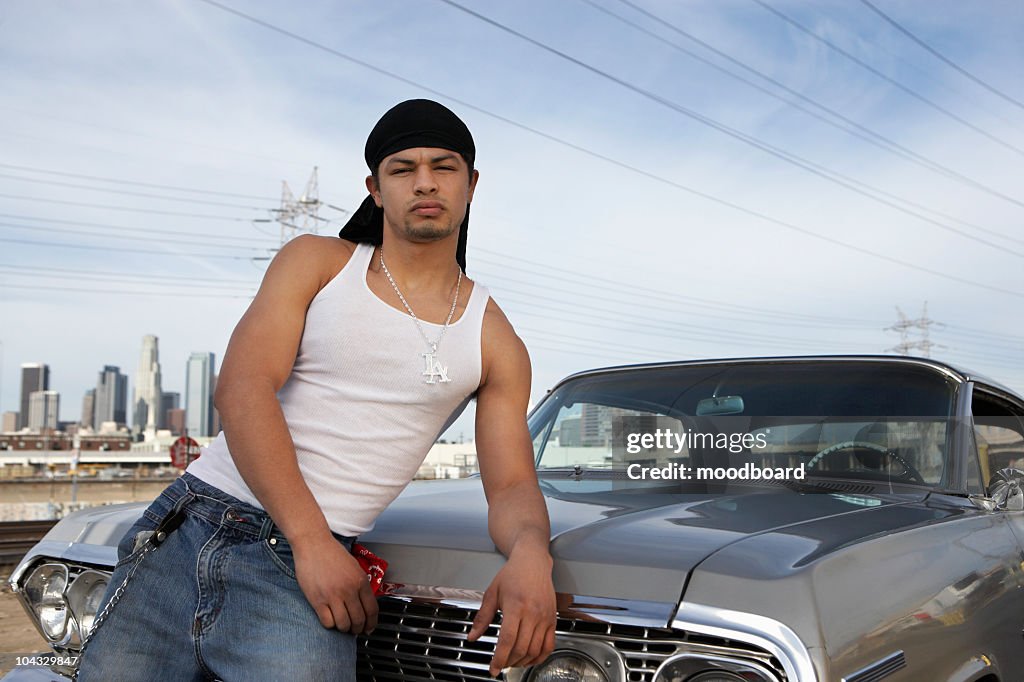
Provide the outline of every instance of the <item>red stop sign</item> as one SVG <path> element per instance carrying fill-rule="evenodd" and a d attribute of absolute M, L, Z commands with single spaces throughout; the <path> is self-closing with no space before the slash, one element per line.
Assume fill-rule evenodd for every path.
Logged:
<path fill-rule="evenodd" d="M 182 436 L 171 445 L 169 449 L 171 461 L 173 466 L 180 469 L 185 469 L 191 461 L 193 461 L 200 456 L 200 446 L 194 439 Z"/>

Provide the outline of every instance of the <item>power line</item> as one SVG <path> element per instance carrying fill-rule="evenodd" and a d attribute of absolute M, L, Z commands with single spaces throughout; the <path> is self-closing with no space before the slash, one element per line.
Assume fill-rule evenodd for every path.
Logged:
<path fill-rule="evenodd" d="M 1024 299 L 1024 294 L 970 280 L 937 270 L 920 266 L 829 237 L 724 199 L 679 183 L 593 150 L 514 120 L 376 66 L 300 35 L 219 3 L 214 0 L 199 0 L 204 3 L 339 58 L 418 89 L 449 100 L 467 108 L 560 145 L 580 152 L 642 176 L 751 216 L 790 230 L 897 265 L 972 286 Z"/>
<path fill-rule="evenodd" d="M 237 222 L 250 222 L 252 219 L 230 217 L 206 214 L 198 214 L 183 212 L 179 212 L 118 206 L 61 200 L 55 199 L 6 194 L 0 193 L 0 198 L 4 198 L 52 204 L 77 206 L 122 211 L 135 212 L 174 216 L 225 220 Z"/>
<path fill-rule="evenodd" d="M 197 281 L 211 282 L 221 284 L 238 284 L 253 285 L 252 280 L 239 280 L 203 277 L 195 275 L 169 275 L 150 273 L 122 272 L 87 270 L 68 268 L 58 268 L 46 266 L 31 266 L 6 263 L 0 263 L 0 268 L 27 270 L 35 272 L 54 272 L 89 275 L 142 278 Z"/>
<path fill-rule="evenodd" d="M 892 78 L 827 39 L 820 36 L 787 15 L 761 0 L 750 0 L 786 22 L 882 79 L 886 81 L 912 97 L 996 143 L 1019 154 L 1024 155 L 1024 150 L 1003 139 L 989 133 Z"/>
<path fill-rule="evenodd" d="M 151 249 L 134 249 L 105 246 L 97 246 L 40 241 L 15 239 L 0 237 L 0 242 L 45 246 L 50 247 L 65 248 L 111 252 L 142 253 L 151 256 L 192 256 L 196 257 L 251 261 L 258 260 L 269 260 L 271 257 L 221 255 L 204 253 L 164 252 L 155 252 Z"/>
<path fill-rule="evenodd" d="M 111 126 L 67 119 L 41 112 L 22 109 L 5 105 L 0 105 L 0 109 L 26 114 L 34 119 L 47 119 L 84 127 L 115 132 L 119 134 L 189 145 L 195 147 L 212 150 L 222 153 L 227 152 L 235 155 L 290 165 L 306 165 L 293 161 L 259 154 L 255 154 L 250 151 L 199 143 L 187 139 L 168 137 L 119 128 Z M 39 140 L 55 141 L 51 138 L 43 137 Z"/>
<path fill-rule="evenodd" d="M 0 163 L 0 167 L 46 174 L 120 184 L 195 193 L 208 195 L 260 200 L 265 201 L 274 201 L 274 199 L 267 197 L 194 188 L 137 181 L 61 171 L 19 165 Z"/>
<path fill-rule="evenodd" d="M 85 289 L 78 287 L 59 287 L 40 285 L 14 285 L 4 283 L 0 289 L 22 289 L 56 291 L 93 294 L 94 293 L 127 295 L 134 296 L 155 296 L 180 298 L 184 297 L 199 298 L 253 298 L 246 295 L 223 294 L 168 291 L 153 292 L 124 289 Z"/>
<path fill-rule="evenodd" d="M 897 30 L 924 49 L 972 81 L 1012 104 L 1024 110 L 1024 104 L 970 73 L 946 57 L 882 11 L 868 0 L 861 0 L 861 2 Z"/>
<path fill-rule="evenodd" d="M 874 327 L 878 325 L 876 321 L 863 319 L 828 317 L 795 313 L 752 306 L 747 306 L 699 298 L 612 279 L 592 276 L 560 266 L 549 266 L 534 260 L 523 259 L 476 247 L 473 251 L 479 251 L 502 259 L 518 261 L 532 265 L 537 268 L 529 268 L 492 261 L 474 256 L 474 260 L 486 263 L 491 262 L 505 269 L 522 272 L 531 277 L 538 276 L 559 281 L 583 285 L 592 289 L 618 292 L 630 291 L 642 294 L 647 298 L 677 305 L 684 304 L 705 308 L 710 308 L 747 316 L 759 316 L 777 319 L 781 323 L 793 324 L 811 322 L 819 325 L 824 322 L 838 323 L 845 326 Z"/>
<path fill-rule="evenodd" d="M 1024 202 L 962 174 L 914 151 L 857 122 L 814 99 L 809 97 L 761 71 L 715 47 L 653 13 L 628 0 L 617 0 L 621 3 L 746 71 L 751 73 L 804 102 L 844 123 L 847 127 L 734 73 L 691 51 L 598 4 L 593 0 L 582 0 L 586 4 L 708 66 L 797 109 L 822 122 L 922 167 L 1017 205 L 1024 207 Z M 965 222 L 936 211 L 932 212 L 958 222 Z M 912 204 L 924 210 L 930 210 L 923 206 Z"/>
<path fill-rule="evenodd" d="M 89 227 L 97 227 L 112 230 L 138 232 L 157 234 L 166 234 L 176 236 L 190 236 L 201 237 L 205 239 L 229 239 L 233 240 L 266 243 L 267 240 L 257 237 L 224 235 L 207 232 L 195 232 L 171 230 L 164 230 L 147 227 L 137 227 L 110 225 L 111 224 L 38 217 L 19 214 L 0 213 L 0 218 L 9 218 L 21 220 L 31 220 L 52 223 L 79 225 Z"/>
<path fill-rule="evenodd" d="M 795 347 L 818 348 L 823 344 L 794 339 L 719 330 L 695 325 L 676 324 L 666 323 L 662 320 L 642 317 L 635 314 L 612 316 L 606 308 L 577 301 L 569 308 L 561 305 L 555 306 L 540 302 L 533 296 L 520 299 L 518 293 L 511 291 L 501 291 L 501 298 L 527 306 L 528 310 L 521 310 L 519 314 L 567 322 L 573 322 L 567 317 L 579 317 L 579 321 L 588 325 L 615 331 L 641 334 L 645 337 L 656 336 L 665 338 L 720 343 L 724 341 L 745 343 L 756 338 L 759 345 L 791 349 Z M 537 309 L 555 311 L 559 317 L 539 313 Z M 583 308 L 593 310 L 598 314 L 580 312 Z M 604 325 L 594 320 L 613 323 Z"/>
<path fill-rule="evenodd" d="M 12 179 L 17 181 L 87 190 L 148 198 L 153 198 L 162 200 L 216 206 L 254 210 L 272 210 L 267 207 L 261 207 L 198 199 L 187 197 L 176 197 L 118 189 L 110 189 L 57 181 L 23 177 L 15 175 L 0 173 L 0 178 Z"/>
<path fill-rule="evenodd" d="M 28 226 L 0 223 L 0 227 L 23 230 L 40 231 L 51 233 L 62 233 L 83 236 L 113 237 L 120 240 L 127 240 L 151 242 L 195 245 L 195 240 L 189 240 L 171 239 L 146 235 L 123 235 L 79 230 L 46 226 Z M 208 243 L 203 246 L 214 248 L 243 249 L 249 250 L 265 251 L 265 248 L 250 246 L 242 246 L 231 244 Z"/>
<path fill-rule="evenodd" d="M 886 196 L 905 203 L 912 203 L 885 191 L 777 147 L 633 84 L 524 34 L 508 26 L 465 7 L 452 0 L 440 1 L 492 26 L 497 28 L 629 90 L 716 130 L 833 183 L 937 227 L 980 243 L 1001 252 L 1024 258 L 1024 253 L 1011 250 L 908 209 L 882 197 Z"/>
<path fill-rule="evenodd" d="M 16 277 L 29 278 L 38 278 L 47 282 L 53 279 L 94 281 L 115 283 L 116 282 L 146 286 L 165 286 L 159 282 L 146 281 L 135 278 L 108 276 L 92 276 L 85 274 L 50 274 L 43 276 L 37 273 L 11 272 L 2 272 L 5 274 Z M 189 288 L 198 288 L 209 290 L 212 286 L 208 283 L 175 282 L 173 286 Z M 244 287 L 235 286 L 219 287 L 223 289 L 242 289 L 248 292 L 253 291 L 253 284 L 249 283 Z M 0 272 L 7 270 L 4 266 L 0 266 Z"/>

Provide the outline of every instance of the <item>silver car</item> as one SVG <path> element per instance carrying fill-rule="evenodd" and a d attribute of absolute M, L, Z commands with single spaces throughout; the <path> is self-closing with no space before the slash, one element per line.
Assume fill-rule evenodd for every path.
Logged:
<path fill-rule="evenodd" d="M 817 357 L 729 360 L 618 367 L 576 374 L 556 386 L 529 416 L 539 479 L 550 511 L 559 613 L 557 650 L 538 667 L 504 670 L 505 679 L 615 682 L 1010 681 L 1024 678 L 1024 400 L 999 384 L 931 360 L 884 357 Z M 485 498 L 478 478 L 413 483 L 360 541 L 390 562 L 378 629 L 361 643 L 359 677 L 368 680 L 483 680 L 501 621 L 477 642 L 465 638 L 484 590 L 504 560 L 488 537 Z M 120 539 L 143 507 L 132 505 L 81 512 L 63 520 L 24 558 L 9 580 L 56 654 L 73 656 L 93 618 Z M 68 668 L 18 668 L 5 679 L 51 679 Z"/>

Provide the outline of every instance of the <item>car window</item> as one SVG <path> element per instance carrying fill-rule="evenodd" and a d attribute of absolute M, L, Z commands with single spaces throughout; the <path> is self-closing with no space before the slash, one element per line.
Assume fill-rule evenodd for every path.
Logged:
<path fill-rule="evenodd" d="M 683 428 L 680 420 L 653 412 L 606 405 L 592 402 L 577 402 L 569 406 L 561 406 L 540 457 L 540 468 L 558 468 L 579 466 L 589 469 L 611 469 L 616 453 L 612 451 L 616 444 L 624 440 L 623 429 L 642 429 L 653 433 L 660 429 L 679 434 Z M 689 455 L 688 450 L 682 448 L 679 454 L 683 458 Z M 630 457 L 631 461 L 646 460 Z"/>
<path fill-rule="evenodd" d="M 972 407 L 974 422 L 974 432 L 983 482 L 986 486 L 995 473 L 1001 469 L 1009 467 L 1024 469 L 1024 424 L 1020 407 L 982 389 L 976 388 L 973 396 Z"/>
<path fill-rule="evenodd" d="M 930 369 L 882 363 L 825 363 L 659 367 L 581 376 L 558 387 L 530 418 L 538 470 L 568 468 L 628 470 L 633 463 L 652 468 L 678 465 L 699 476 L 710 469 L 731 471 L 751 467 L 787 472 L 805 468 L 808 478 L 853 479 L 871 484 L 941 485 L 948 457 L 956 382 Z"/>

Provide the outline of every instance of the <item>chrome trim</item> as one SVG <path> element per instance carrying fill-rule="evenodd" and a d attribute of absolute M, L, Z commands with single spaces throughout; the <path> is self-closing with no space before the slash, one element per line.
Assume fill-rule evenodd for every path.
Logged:
<path fill-rule="evenodd" d="M 779 621 L 763 616 L 683 601 L 672 623 L 672 628 L 745 642 L 769 652 L 777 658 L 782 665 L 790 682 L 817 682 L 818 677 L 807 649 L 793 630 Z"/>
<path fill-rule="evenodd" d="M 841 678 L 841 682 L 877 682 L 906 667 L 905 654 L 901 649 L 852 673 Z"/>
<path fill-rule="evenodd" d="M 980 479 L 981 471 L 975 439 L 972 408 L 974 382 L 968 382 L 959 389 L 956 397 L 957 401 L 953 423 L 953 432 L 946 435 L 950 447 L 945 457 L 951 467 L 950 476 L 946 477 L 945 486 L 948 490 L 969 493 L 967 482 L 967 457 L 973 457 Z M 981 495 L 985 494 L 986 481 L 981 480 Z M 966 456 L 956 456 L 957 453 L 966 453 Z"/>
<path fill-rule="evenodd" d="M 661 664 L 654 675 L 653 682 L 659 682 L 659 677 L 667 666 L 683 659 L 693 659 L 696 663 L 705 662 L 716 664 L 715 668 L 695 669 L 691 673 L 700 673 L 709 670 L 722 670 L 733 673 L 748 672 L 753 672 L 761 676 L 763 682 L 778 682 L 778 677 L 771 671 L 763 666 L 748 660 L 734 659 L 729 657 L 690 653 L 685 653 L 670 657 Z M 692 674 L 688 671 L 687 678 Z"/>
<path fill-rule="evenodd" d="M 668 627 L 676 609 L 676 602 L 655 602 L 614 599 L 562 593 L 558 593 L 559 608 L 558 617 L 573 620 L 585 620 L 610 624 L 663 628 Z M 412 584 L 401 584 L 388 591 L 387 596 L 407 601 L 432 602 L 452 607 L 479 610 L 483 597 L 483 591 Z"/>
<path fill-rule="evenodd" d="M 113 546 L 57 541 L 42 540 L 33 547 L 24 557 L 9 577 L 8 583 L 13 592 L 19 592 L 19 584 L 26 570 L 35 562 L 39 560 L 60 560 L 83 564 L 93 565 L 100 570 L 108 570 L 112 572 L 117 560 L 117 548 Z"/>
<path fill-rule="evenodd" d="M 388 597 L 380 601 L 380 614 L 375 635 L 362 641 L 359 653 L 362 666 L 361 680 L 440 679 L 485 680 L 487 665 L 500 633 L 500 624 L 492 624 L 478 640 L 468 642 L 467 635 L 476 613 L 470 604 L 451 606 L 432 600 L 416 600 L 406 597 Z M 573 647 L 604 664 L 612 660 L 600 653 L 611 646 L 623 663 L 624 679 L 651 682 L 664 659 L 686 653 L 707 658 L 742 660 L 746 665 L 760 666 L 773 672 L 770 681 L 802 682 L 787 673 L 779 657 L 766 648 L 752 645 L 731 634 L 726 638 L 701 632 L 673 630 L 665 622 L 653 627 L 603 622 L 590 618 L 570 620 L 561 611 L 556 627 L 556 638 L 561 648 Z"/>
<path fill-rule="evenodd" d="M 627 678 L 625 661 L 620 653 L 611 645 L 602 641 L 576 639 L 568 636 L 557 636 L 554 652 L 543 662 L 545 663 L 559 653 L 577 653 L 590 659 L 605 675 L 609 682 L 625 682 Z M 531 680 L 536 666 L 528 668 L 510 668 L 505 670 L 505 677 L 508 682 L 520 682 Z"/>

